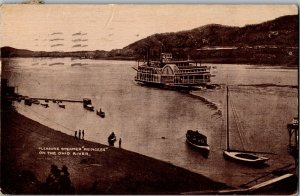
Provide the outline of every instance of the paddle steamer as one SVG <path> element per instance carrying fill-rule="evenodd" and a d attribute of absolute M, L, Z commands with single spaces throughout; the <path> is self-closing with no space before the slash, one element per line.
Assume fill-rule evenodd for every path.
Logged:
<path fill-rule="evenodd" d="M 204 66 L 199 62 L 190 60 L 176 61 L 172 59 L 172 53 L 161 53 L 159 61 L 149 61 L 149 57 L 147 62 L 140 65 L 138 65 L 138 69 L 134 68 L 137 72 L 135 79 L 137 83 L 144 85 L 168 88 L 175 89 L 196 89 L 200 87 L 211 87 L 210 82 L 212 76 L 210 72 L 210 66 Z"/>

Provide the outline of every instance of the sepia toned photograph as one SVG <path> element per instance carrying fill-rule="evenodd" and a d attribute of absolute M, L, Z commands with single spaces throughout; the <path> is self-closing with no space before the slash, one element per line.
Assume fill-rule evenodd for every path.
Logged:
<path fill-rule="evenodd" d="M 298 155 L 299 151 L 298 128 L 298 106 L 299 26 L 298 6 L 290 4 L 235 4 L 231 5 L 203 4 L 8 4 L 0 6 L 1 90 L 1 194 L 60 195 L 107 195 L 111 194 L 128 195 L 137 194 L 146 195 L 219 195 L 298 195 Z"/>

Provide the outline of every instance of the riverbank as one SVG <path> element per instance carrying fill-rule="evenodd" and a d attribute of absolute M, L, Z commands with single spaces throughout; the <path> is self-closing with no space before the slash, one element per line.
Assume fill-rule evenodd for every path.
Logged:
<path fill-rule="evenodd" d="M 297 47 L 283 47 L 279 45 L 274 48 L 270 48 L 267 46 L 259 46 L 265 48 L 252 48 L 242 47 L 237 50 L 235 49 L 230 50 L 226 49 L 220 50 L 202 50 L 199 53 L 199 50 L 191 48 L 185 48 L 185 52 L 181 51 L 181 57 L 177 56 L 178 59 L 185 59 L 189 56 L 191 59 L 196 60 L 202 63 L 213 64 L 248 64 L 260 66 L 280 67 L 294 69 L 298 67 L 297 55 Z M 134 61 L 141 61 L 145 60 L 142 58 L 145 54 L 136 53 L 136 50 L 119 49 L 108 51 L 101 50 L 91 51 L 58 52 L 34 51 L 23 49 L 19 49 L 6 46 L 1 48 L 2 59 L 3 58 L 70 58 L 80 60 L 88 59 L 91 60 L 111 60 Z M 151 56 L 152 60 L 158 60 L 160 56 Z M 174 54 L 179 52 L 173 52 Z"/>
<path fill-rule="evenodd" d="M 68 171 L 71 184 L 65 193 L 74 194 L 177 194 L 189 191 L 199 191 L 227 189 L 229 187 L 222 183 L 213 181 L 203 176 L 161 161 L 129 151 L 92 142 L 76 139 L 72 136 L 51 129 L 21 115 L 13 111 L 2 111 L 2 125 L 1 129 L 2 137 L 1 167 L 2 171 L 1 178 L 1 188 L 3 193 L 12 194 L 24 194 L 49 193 L 47 187 L 53 186 L 49 180 L 51 165 L 55 165 L 60 169 L 65 165 Z M 55 189 L 59 194 L 61 189 Z M 62 181 L 58 180 L 58 184 Z"/>

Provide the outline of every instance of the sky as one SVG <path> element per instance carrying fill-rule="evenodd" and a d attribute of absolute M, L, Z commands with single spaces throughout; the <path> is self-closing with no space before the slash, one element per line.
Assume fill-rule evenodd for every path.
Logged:
<path fill-rule="evenodd" d="M 241 27 L 250 24 L 256 24 L 277 18 L 284 15 L 293 15 L 298 13 L 297 5 L 209 5 L 191 4 L 187 5 L 181 4 L 140 5 L 128 4 L 86 5 L 80 4 L 67 5 L 59 4 L 35 5 L 18 5 L 4 5 L 0 7 L 0 26 L 1 30 L 0 43 L 1 47 L 6 46 L 37 51 L 67 51 L 90 50 L 104 50 L 119 49 L 141 39 L 156 33 L 175 32 L 183 30 L 188 30 L 208 24 L 218 24 Z"/>

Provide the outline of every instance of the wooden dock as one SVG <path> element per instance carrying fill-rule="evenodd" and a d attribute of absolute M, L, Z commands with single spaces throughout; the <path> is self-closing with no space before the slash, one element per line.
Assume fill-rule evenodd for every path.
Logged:
<path fill-rule="evenodd" d="M 200 195 L 207 194 L 211 195 L 212 194 L 227 195 L 240 194 L 238 195 L 252 194 L 256 194 L 261 192 L 259 191 L 263 191 L 264 188 L 277 186 L 278 183 L 286 181 L 290 179 L 294 176 L 294 174 L 288 173 L 277 177 L 276 177 L 270 180 L 260 183 L 248 188 L 241 188 L 224 190 L 214 191 L 195 191 L 182 193 L 180 194 L 187 195 Z"/>
<path fill-rule="evenodd" d="M 83 100 L 76 100 L 64 99 L 60 99 L 46 98 L 37 98 L 31 97 L 30 99 L 38 100 L 53 101 L 60 102 L 58 101 L 65 102 L 72 102 L 79 103 L 83 103 Z"/>

